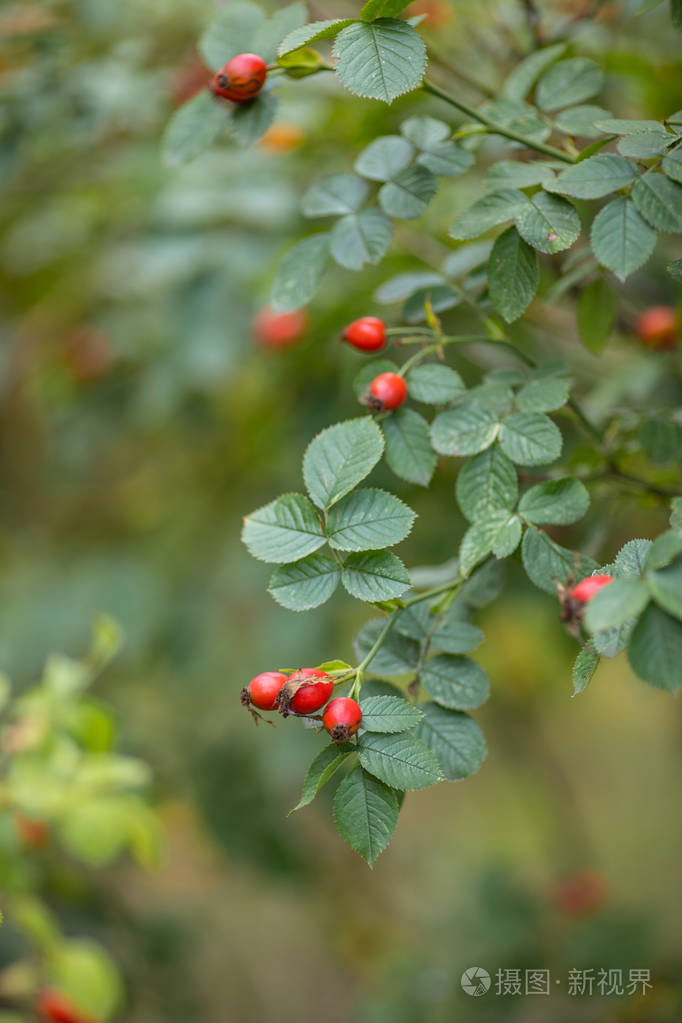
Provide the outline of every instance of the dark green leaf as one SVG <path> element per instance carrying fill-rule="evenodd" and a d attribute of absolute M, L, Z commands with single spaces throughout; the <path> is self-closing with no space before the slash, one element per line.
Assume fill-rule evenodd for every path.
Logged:
<path fill-rule="evenodd" d="M 274 311 L 278 313 L 296 310 L 311 300 L 318 288 L 328 260 L 330 243 L 330 236 L 327 232 L 313 235 L 296 244 L 282 259 L 277 270 L 271 293 L 271 301 Z"/>
<path fill-rule="evenodd" d="M 360 701 L 362 712 L 362 728 L 369 732 L 393 734 L 411 730 L 421 719 L 423 714 L 403 698 L 391 696 L 370 696 Z"/>
<path fill-rule="evenodd" d="M 380 100 L 389 103 L 402 94 L 417 88 L 421 81 L 426 65 L 426 51 L 422 40 L 414 28 L 405 22 L 388 18 L 369 23 L 356 23 L 344 28 L 336 38 L 333 51 L 336 74 L 349 91 L 358 96 Z"/>
<path fill-rule="evenodd" d="M 551 254 L 565 250 L 575 243 L 581 231 L 580 219 L 574 206 L 565 199 L 540 191 L 530 198 L 522 208 L 518 210 L 515 216 L 515 223 L 519 233 L 529 245 L 541 252 Z"/>
<path fill-rule="evenodd" d="M 632 190 L 632 198 L 638 211 L 650 225 L 660 231 L 676 233 L 682 231 L 682 187 L 661 173 L 649 171 L 638 179 Z"/>
<path fill-rule="evenodd" d="M 512 462 L 497 444 L 471 458 L 458 475 L 456 485 L 457 500 L 463 513 L 470 521 L 487 516 L 489 512 L 497 510 L 513 510 L 518 496 L 518 487 L 517 474 Z"/>
<path fill-rule="evenodd" d="M 593 676 L 599 663 L 599 655 L 587 644 L 579 653 L 574 664 L 572 673 L 573 683 L 573 696 L 583 692 Z"/>
<path fill-rule="evenodd" d="M 677 691 L 682 685 L 682 623 L 652 603 L 648 607 L 637 624 L 632 634 L 628 650 L 628 656 L 631 666 L 640 678 L 654 686 L 673 692 Z"/>
<path fill-rule="evenodd" d="M 379 201 L 382 208 L 389 216 L 401 219 L 416 219 L 424 213 L 437 190 L 437 182 L 430 170 L 422 166 L 413 166 L 407 168 L 381 187 L 379 194 Z"/>
<path fill-rule="evenodd" d="M 355 162 L 354 168 L 357 173 L 368 179 L 384 182 L 389 181 L 409 166 L 414 155 L 414 150 L 408 141 L 400 136 L 389 135 L 376 138 L 361 152 Z"/>
<path fill-rule="evenodd" d="M 470 776 L 478 771 L 487 753 L 484 737 L 477 723 L 466 714 L 449 710 L 429 701 L 419 705 L 424 715 L 422 722 L 417 727 L 416 734 L 431 750 L 435 755 L 447 780 L 457 781 Z"/>
<path fill-rule="evenodd" d="M 370 602 L 384 601 L 401 596 L 410 585 L 409 575 L 403 563 L 393 554 L 386 550 L 363 553 L 353 553 L 345 560 L 342 573 L 342 584 L 349 593 L 359 599 Z"/>
<path fill-rule="evenodd" d="M 646 606 L 650 599 L 648 590 L 643 581 L 632 579 L 616 579 L 608 585 L 603 587 L 587 604 L 585 615 L 585 624 L 592 633 L 619 627 L 638 617 Z"/>
<path fill-rule="evenodd" d="M 591 231 L 591 247 L 598 262 L 611 271 L 622 281 L 647 261 L 653 250 L 656 239 L 656 234 L 639 214 L 632 200 L 619 197 L 601 209 L 593 221 Z"/>
<path fill-rule="evenodd" d="M 321 523 L 315 510 L 306 497 L 298 494 L 287 494 L 245 517 L 242 538 L 250 553 L 260 560 L 273 563 L 288 563 L 305 557 L 315 551 L 326 542 Z"/>
<path fill-rule="evenodd" d="M 466 389 L 465 385 L 458 373 L 446 365 L 434 363 L 428 363 L 417 366 L 409 372 L 406 379 L 410 396 L 416 400 L 426 403 L 435 405 L 446 404 L 459 397 Z"/>
<path fill-rule="evenodd" d="M 512 226 L 499 236 L 493 247 L 488 264 L 488 282 L 490 298 L 494 306 L 507 322 L 512 322 L 521 316 L 534 296 L 538 285 L 539 277 L 536 252 L 520 236 L 516 228 Z"/>
<path fill-rule="evenodd" d="M 280 57 L 321 40 L 334 37 L 344 28 L 353 23 L 354 19 L 334 19 L 330 20 L 318 21 L 297 28 L 289 33 L 279 44 L 277 53 Z M 234 7 L 234 3 L 229 6 Z"/>
<path fill-rule="evenodd" d="M 562 61 L 556 64 L 545 73 L 539 82 L 536 91 L 537 104 L 542 110 L 551 111 L 578 104 L 600 92 L 604 83 L 604 76 L 600 67 L 592 60 L 578 57 Z"/>
<path fill-rule="evenodd" d="M 513 219 L 528 205 L 529 200 L 523 193 L 515 189 L 505 188 L 484 196 L 476 202 L 453 222 L 450 228 L 451 237 L 464 240 L 475 238 L 500 224 Z"/>
<path fill-rule="evenodd" d="M 276 569 L 271 578 L 268 590 L 278 603 L 291 610 L 300 611 L 311 609 L 325 603 L 333 594 L 341 578 L 340 566 L 332 559 L 319 553 L 314 553 L 306 558 L 290 564 L 286 564 Z"/>
<path fill-rule="evenodd" d="M 343 744 L 333 744 L 326 747 L 314 758 L 308 770 L 303 786 L 300 800 L 296 806 L 291 810 L 290 814 L 311 803 L 320 789 L 326 784 L 341 765 L 355 749 L 353 745 L 347 743 Z"/>
<path fill-rule="evenodd" d="M 601 352 L 608 342 L 616 320 L 618 309 L 618 300 L 616 294 L 605 279 L 600 277 L 589 284 L 582 292 L 578 303 L 577 314 L 578 327 L 581 337 L 587 348 L 596 353 Z"/>
<path fill-rule="evenodd" d="M 389 843 L 397 824 L 399 809 L 398 797 L 394 790 L 364 772 L 360 767 L 356 767 L 340 784 L 335 796 L 333 806 L 334 819 L 338 831 L 351 847 L 363 857 L 371 868 Z"/>
<path fill-rule="evenodd" d="M 550 191 L 577 198 L 598 198 L 625 187 L 635 180 L 638 172 L 635 163 L 619 155 L 610 153 L 600 153 L 568 168 L 560 174 L 556 180 L 545 187 Z"/>
<path fill-rule="evenodd" d="M 437 457 L 431 443 L 428 423 L 414 410 L 401 408 L 385 419 L 382 423 L 386 447 L 386 461 L 393 472 L 402 479 L 424 486 L 428 486 L 437 462 Z"/>
<path fill-rule="evenodd" d="M 352 270 L 359 270 L 367 263 L 378 263 L 387 251 L 392 235 L 392 224 L 388 217 L 376 207 L 371 206 L 363 209 L 358 213 L 344 216 L 335 224 L 331 234 L 331 253 L 337 264 Z"/>
<path fill-rule="evenodd" d="M 381 457 L 383 450 L 383 437 L 376 423 L 367 416 L 331 426 L 323 431 L 310 443 L 305 453 L 303 464 L 303 473 L 306 486 L 313 501 L 321 508 L 329 508 L 344 496 L 366 477 Z"/>
<path fill-rule="evenodd" d="M 329 176 L 314 184 L 308 190 L 303 197 L 301 205 L 303 214 L 308 217 L 316 217 L 346 214 L 356 212 L 361 208 L 365 201 L 369 192 L 369 185 L 361 178 L 353 174 L 340 173 Z"/>
<path fill-rule="evenodd" d="M 362 767 L 381 781 L 394 788 L 406 791 L 424 788 L 442 779 L 442 772 L 434 755 L 423 742 L 410 733 L 390 734 L 365 733 L 360 736 L 358 743 L 358 754 Z"/>
<path fill-rule="evenodd" d="M 472 403 L 464 403 L 438 415 L 433 422 L 431 430 L 431 437 L 434 448 L 441 454 L 459 456 L 475 454 L 490 446 L 496 437 L 499 427 L 497 420 L 488 410 Z"/>
<path fill-rule="evenodd" d="M 542 413 L 533 413 L 519 412 L 509 416 L 504 420 L 500 432 L 500 444 L 512 462 L 522 465 L 544 465 L 552 462 L 560 456 L 562 448 L 562 436 L 556 424 Z"/>
<path fill-rule="evenodd" d="M 162 149 L 163 162 L 168 167 L 188 162 L 194 159 L 210 147 L 220 133 L 230 122 L 229 109 L 214 98 L 206 89 L 178 109 L 169 120 L 163 136 Z"/>
<path fill-rule="evenodd" d="M 589 506 L 589 495 L 584 485 L 575 478 L 564 478 L 546 482 L 533 486 L 524 494 L 519 503 L 519 512 L 527 522 L 534 525 L 547 524 L 567 525 L 583 517 Z"/>
<path fill-rule="evenodd" d="M 394 625 L 381 646 L 370 662 L 370 670 L 375 673 L 389 676 L 406 674 L 416 667 L 419 657 L 419 645 L 411 639 L 400 634 Z M 384 619 L 371 619 L 357 634 L 354 641 L 354 650 L 358 660 L 362 660 L 368 654 L 386 623 Z"/>
<path fill-rule="evenodd" d="M 490 684 L 487 674 L 481 666 L 469 658 L 445 653 L 437 655 L 427 660 L 420 674 L 420 680 L 424 688 L 439 705 L 454 710 L 467 710 L 479 707 L 488 699 L 490 692 Z"/>
<path fill-rule="evenodd" d="M 566 49 L 566 43 L 558 43 L 535 51 L 519 63 L 505 80 L 501 92 L 502 97 L 513 100 L 523 100 L 541 73 L 560 56 Z"/>
<path fill-rule="evenodd" d="M 413 511 L 395 496 L 383 490 L 366 488 L 355 490 L 342 499 L 330 510 L 327 527 L 330 546 L 343 551 L 362 551 L 386 548 L 398 543 L 408 535 L 416 517 Z"/>
<path fill-rule="evenodd" d="M 531 527 L 525 533 L 522 544 L 522 559 L 527 575 L 535 585 L 551 594 L 556 595 L 558 583 L 565 584 L 570 577 L 580 579 L 593 573 L 598 567 L 594 561 L 585 555 L 579 555 L 559 545 L 544 532 Z"/>

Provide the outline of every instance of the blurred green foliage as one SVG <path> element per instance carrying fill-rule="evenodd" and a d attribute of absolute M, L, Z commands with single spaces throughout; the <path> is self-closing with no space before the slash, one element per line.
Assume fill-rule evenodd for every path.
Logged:
<path fill-rule="evenodd" d="M 492 751 L 481 773 L 461 787 L 441 786 L 416 802 L 408 795 L 398 839 L 373 876 L 329 830 L 327 796 L 286 822 L 315 743 L 295 723 L 254 729 L 237 701 L 240 687 L 258 670 L 349 656 L 351 636 L 367 616 L 341 594 L 327 607 L 299 617 L 263 596 L 267 573 L 239 545 L 240 516 L 298 480 L 302 448 L 317 429 L 358 410 L 350 386 L 360 362 L 337 343 L 342 325 L 374 308 L 371 295 L 390 270 L 406 269 L 419 242 L 407 227 L 386 266 L 355 276 L 337 269 L 316 299 L 307 336 L 297 347 L 276 352 L 257 347 L 250 336 L 250 317 L 265 303 L 275 262 L 301 229 L 297 198 L 321 173 L 348 168 L 363 145 L 427 103 L 410 96 L 387 108 L 349 98 L 330 82 L 287 83 L 278 122 L 291 130 L 246 152 L 226 144 L 184 169 L 162 169 L 158 144 L 167 115 L 202 81 L 193 43 L 214 9 L 209 0 L 50 0 L 5 4 L 0 14 L 1 147 L 0 348 L 0 665 L 22 690 L 37 676 L 49 651 L 82 655 L 95 613 L 111 614 L 125 632 L 125 649 L 94 690 L 115 709 L 121 753 L 151 762 L 169 847 L 162 867 L 149 874 L 124 861 L 95 875 L 59 853 L 45 870 L 27 856 L 19 870 L 58 916 L 65 934 L 101 941 L 125 974 L 127 1023 L 246 1020 L 439 1021 L 470 1017 L 530 1022 L 551 1009 L 528 998 L 467 998 L 458 982 L 465 967 L 549 967 L 563 979 L 571 966 L 651 967 L 654 989 L 644 999 L 552 999 L 551 1019 L 677 1021 L 682 1013 L 679 903 L 679 705 L 635 682 L 622 659 L 604 666 L 584 697 L 569 701 L 571 645 L 551 603 L 512 569 L 506 597 L 481 615 L 487 638 L 480 657 L 493 678 L 493 699 L 480 717 Z M 677 301 L 663 246 L 649 270 L 629 283 L 617 336 L 600 361 L 577 347 L 570 293 L 553 298 L 554 279 L 544 280 L 538 319 L 517 329 L 530 347 L 544 331 L 555 332 L 558 357 L 570 350 L 586 403 L 597 419 L 624 400 L 643 413 L 675 402 L 680 384 L 657 354 L 641 353 L 628 333 L 635 312 L 649 303 Z M 543 6 L 552 26 L 575 18 L 575 40 L 610 71 L 609 100 L 620 116 L 659 117 L 680 106 L 679 36 L 672 33 L 665 6 L 636 17 L 636 3 L 594 5 L 599 17 L 581 21 L 581 4 L 555 0 Z M 523 3 L 466 1 L 432 14 L 424 33 L 446 65 L 494 85 L 531 43 Z M 594 494 L 598 514 L 579 536 L 585 550 L 605 544 L 612 554 L 632 535 L 654 536 L 667 526 L 666 506 L 625 487 L 616 497 Z M 446 470 L 429 491 L 390 482 L 429 523 L 405 542 L 409 563 L 443 561 L 463 529 Z M 556 905 L 558 880 L 588 869 L 599 871 L 607 894 L 598 911 L 576 920 Z M 476 196 L 472 174 L 443 190 L 424 220 L 434 239 L 444 240 L 449 221 Z M 25 940 L 6 921 L 0 929 L 0 965 L 19 959 Z M 1 989 L 0 1020 L 10 1023 L 13 1001 Z M 315 10 L 319 18 L 343 14 L 339 6 Z"/>

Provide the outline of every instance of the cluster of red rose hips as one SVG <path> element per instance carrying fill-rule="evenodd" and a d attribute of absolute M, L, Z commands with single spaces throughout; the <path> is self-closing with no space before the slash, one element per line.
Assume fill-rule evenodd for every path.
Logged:
<path fill-rule="evenodd" d="M 321 721 L 333 742 L 345 742 L 358 731 L 362 720 L 362 712 L 358 703 L 352 698 L 338 697 L 330 700 L 334 685 L 333 679 L 323 670 L 309 668 L 296 671 L 290 674 L 282 672 L 264 672 L 254 677 L 248 685 L 241 690 L 240 699 L 256 718 L 260 716 L 253 710 L 254 706 L 263 711 L 278 711 L 285 718 L 291 715 L 306 717 L 311 717 L 324 707 Z"/>
<path fill-rule="evenodd" d="M 363 401 L 369 407 L 378 411 L 391 411 L 397 409 L 405 401 L 408 391 L 406 381 L 400 374 L 393 372 L 385 372 L 377 376 L 370 384 Z M 374 352 L 383 348 L 387 342 L 385 322 L 375 317 L 364 317 L 350 323 L 343 332 L 342 339 L 358 350 L 365 352 Z"/>

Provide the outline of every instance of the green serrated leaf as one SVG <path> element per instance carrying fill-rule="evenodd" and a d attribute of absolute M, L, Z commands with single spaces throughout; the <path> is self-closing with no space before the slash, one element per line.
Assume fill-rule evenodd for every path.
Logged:
<path fill-rule="evenodd" d="M 475 163 L 473 154 L 454 141 L 450 140 L 442 143 L 419 155 L 416 162 L 437 176 L 455 178 L 467 170 Z"/>
<path fill-rule="evenodd" d="M 300 800 L 296 806 L 290 811 L 289 815 L 310 804 L 320 790 L 339 768 L 355 750 L 353 745 L 346 743 L 344 744 L 332 744 L 324 748 L 314 759 L 309 767 L 304 781 Z"/>
<path fill-rule="evenodd" d="M 543 465 L 553 462 L 560 456 L 562 448 L 562 436 L 556 424 L 542 413 L 533 413 L 519 412 L 508 416 L 502 424 L 500 431 L 500 445 L 513 463 L 524 465 Z"/>
<path fill-rule="evenodd" d="M 581 105 L 562 111 L 557 117 L 555 123 L 559 130 L 569 135 L 587 138 L 597 138 L 604 133 L 597 122 L 609 117 L 609 112 L 602 108 L 592 105 Z"/>
<path fill-rule="evenodd" d="M 534 296 L 538 286 L 539 276 L 536 252 L 521 237 L 516 227 L 512 226 L 499 236 L 492 249 L 488 264 L 488 284 L 490 298 L 494 306 L 507 322 L 512 322 L 521 316 Z"/>
<path fill-rule="evenodd" d="M 389 103 L 399 96 L 416 88 L 420 84 L 426 65 L 426 51 L 422 40 L 414 28 L 405 22 L 387 18 L 368 23 L 355 23 L 343 29 L 336 39 L 333 51 L 336 74 L 349 91 L 360 97 L 376 99 Z"/>
<path fill-rule="evenodd" d="M 466 386 L 458 373 L 446 365 L 434 363 L 427 363 L 415 367 L 408 373 L 406 380 L 410 396 L 416 400 L 433 405 L 447 404 L 459 397 L 466 390 Z"/>
<path fill-rule="evenodd" d="M 393 734 L 410 730 L 419 723 L 423 714 L 403 698 L 391 696 L 369 696 L 360 701 L 362 712 L 362 728 L 369 732 Z"/>
<path fill-rule="evenodd" d="M 521 551 L 524 567 L 530 580 L 541 589 L 556 596 L 557 583 L 565 584 L 570 577 L 577 580 L 593 573 L 598 567 L 592 559 L 585 555 L 580 555 L 559 545 L 544 532 L 531 527 L 524 534 Z"/>
<path fill-rule="evenodd" d="M 409 166 L 414 155 L 414 149 L 406 139 L 396 135 L 389 135 L 376 138 L 360 153 L 354 164 L 354 168 L 357 173 L 371 180 L 386 182 L 398 175 Z"/>
<path fill-rule="evenodd" d="M 548 375 L 543 377 L 532 377 L 519 391 L 516 397 L 517 408 L 524 413 L 553 411 L 563 406 L 569 399 L 569 381 L 558 375 Z"/>
<path fill-rule="evenodd" d="M 230 122 L 230 110 L 218 101 L 207 90 L 201 92 L 178 109 L 170 119 L 165 130 L 162 143 L 162 156 L 165 166 L 173 166 L 189 162 L 197 157 L 211 146 L 222 130 L 226 128 Z"/>
<path fill-rule="evenodd" d="M 670 530 L 659 535 L 647 549 L 644 560 L 644 571 L 651 571 L 668 566 L 682 551 L 682 532 L 675 530 Z"/>
<path fill-rule="evenodd" d="M 536 91 L 537 104 L 543 111 L 551 111 L 578 104 L 600 92 L 604 84 L 604 75 L 602 69 L 592 60 L 578 57 L 559 62 L 549 69 L 539 81 Z"/>
<path fill-rule="evenodd" d="M 519 63 L 505 80 L 501 92 L 503 97 L 513 100 L 523 100 L 541 73 L 560 56 L 566 49 L 566 43 L 557 43 L 534 52 Z"/>
<path fill-rule="evenodd" d="M 431 437 L 434 448 L 442 455 L 460 456 L 476 454 L 493 444 L 499 428 L 496 417 L 487 409 L 473 403 L 464 403 L 456 407 L 441 413 L 434 419 L 431 429 Z"/>
<path fill-rule="evenodd" d="M 381 781 L 393 788 L 405 791 L 422 789 L 442 779 L 443 775 L 435 757 L 425 744 L 410 732 L 395 734 L 363 733 L 358 740 L 358 754 L 362 767 Z"/>
<path fill-rule="evenodd" d="M 480 706 L 488 699 L 490 692 L 490 683 L 485 670 L 478 664 L 469 658 L 445 653 L 437 655 L 427 660 L 420 674 L 421 683 L 428 693 L 439 705 L 452 710 L 470 710 Z"/>
<path fill-rule="evenodd" d="M 450 620 L 445 619 L 432 635 L 431 644 L 434 649 L 453 654 L 460 654 L 467 653 L 479 646 L 484 637 L 482 631 L 477 627 L 469 623 L 455 619 Z"/>
<path fill-rule="evenodd" d="M 625 187 L 634 181 L 638 173 L 636 165 L 625 157 L 610 153 L 600 153 L 579 163 L 569 167 L 558 176 L 555 181 L 544 187 L 552 192 L 577 198 L 598 198 Z"/>
<path fill-rule="evenodd" d="M 391 18 L 401 13 L 404 8 L 409 4 L 410 0 L 367 0 L 361 10 L 361 16 L 364 21 L 371 21 L 378 18 Z"/>
<path fill-rule="evenodd" d="M 480 768 L 487 754 L 485 740 L 477 723 L 465 713 L 449 710 L 431 702 L 419 704 L 424 716 L 416 731 L 417 736 L 426 744 L 436 757 L 447 780 L 458 781 L 475 774 Z"/>
<path fill-rule="evenodd" d="M 460 569 L 463 575 L 468 575 L 474 566 L 492 552 L 498 557 L 505 557 L 514 550 L 520 540 L 521 528 L 518 519 L 505 510 L 487 512 L 486 517 L 474 522 L 465 533 L 460 548 Z"/>
<path fill-rule="evenodd" d="M 322 431 L 310 444 L 305 453 L 303 464 L 303 474 L 306 486 L 313 501 L 318 507 L 328 509 L 343 497 L 368 475 L 379 460 L 383 451 L 383 438 L 378 426 L 367 416 L 334 425 Z"/>
<path fill-rule="evenodd" d="M 587 644 L 579 653 L 574 663 L 572 672 L 573 688 L 572 696 L 575 696 L 584 691 L 586 687 L 592 678 L 599 664 L 599 655 Z"/>
<path fill-rule="evenodd" d="M 599 263 L 614 273 L 622 282 L 635 270 L 645 263 L 653 251 L 656 239 L 656 234 L 639 214 L 632 200 L 619 197 L 600 210 L 592 224 L 590 240 L 593 252 Z"/>
<path fill-rule="evenodd" d="M 540 185 L 546 187 L 555 180 L 555 173 L 550 165 L 540 162 L 525 162 L 514 160 L 501 160 L 490 168 L 486 176 L 486 186 L 490 189 L 500 189 L 509 188 L 520 189 Z"/>
<path fill-rule="evenodd" d="M 333 805 L 334 820 L 338 831 L 351 847 L 363 857 L 371 868 L 389 843 L 397 824 L 399 809 L 398 797 L 394 790 L 368 774 L 361 767 L 357 767 L 344 778 L 336 792 Z"/>
<path fill-rule="evenodd" d="M 673 233 L 682 232 L 682 187 L 661 173 L 650 171 L 638 178 L 632 190 L 632 199 L 637 210 L 650 225 L 660 231 Z"/>
<path fill-rule="evenodd" d="M 585 624 L 592 633 L 619 627 L 638 617 L 646 606 L 650 598 L 647 588 L 643 582 L 637 579 L 616 579 L 607 586 L 605 586 L 588 602 L 585 613 Z"/>
<path fill-rule="evenodd" d="M 562 251 L 573 245 L 580 233 L 581 228 L 580 219 L 574 206 L 563 198 L 544 192 L 539 192 L 528 199 L 526 203 L 515 215 L 516 228 L 524 240 L 535 249 L 544 253 L 551 254 Z"/>
<path fill-rule="evenodd" d="M 349 593 L 359 599 L 370 602 L 384 601 L 401 596 L 410 585 L 409 574 L 400 559 L 387 550 L 353 553 L 345 560 L 342 573 L 342 584 Z"/>
<path fill-rule="evenodd" d="M 335 36 L 344 28 L 353 23 L 355 19 L 332 19 L 313 22 L 295 29 L 285 36 L 279 44 L 277 52 L 280 57 L 306 46 Z"/>
<path fill-rule="evenodd" d="M 339 265 L 352 270 L 359 270 L 367 263 L 378 263 L 386 253 L 392 237 L 392 225 L 390 220 L 382 210 L 370 205 L 357 213 L 347 215 L 338 220 L 332 231 L 330 249 L 332 256 Z"/>
<path fill-rule="evenodd" d="M 327 177 L 313 184 L 304 195 L 301 202 L 301 208 L 305 217 L 324 217 L 332 215 L 339 215 L 357 212 L 363 205 L 369 193 L 369 186 L 366 181 L 354 174 L 338 173 Z"/>
<path fill-rule="evenodd" d="M 682 623 L 665 612 L 655 604 L 651 602 L 639 620 L 632 634 L 628 649 L 628 658 L 632 667 L 639 677 L 652 685 L 670 692 L 676 692 L 682 685 Z"/>
<path fill-rule="evenodd" d="M 328 260 L 330 245 L 330 236 L 327 232 L 310 236 L 298 243 L 284 255 L 278 267 L 271 291 L 271 304 L 276 313 L 294 311 L 309 302 L 319 287 Z"/>
<path fill-rule="evenodd" d="M 656 603 L 669 614 L 682 620 L 682 559 L 678 559 L 675 563 L 661 569 L 652 571 L 647 575 L 646 583 L 650 593 Z"/>
<path fill-rule="evenodd" d="M 437 182 L 431 171 L 422 166 L 412 166 L 399 173 L 394 178 L 383 185 L 379 192 L 379 201 L 382 208 L 389 216 L 400 219 L 416 219 L 424 213 L 437 190 Z"/>
<path fill-rule="evenodd" d="M 678 147 L 670 152 L 663 158 L 661 166 L 664 173 L 672 180 L 679 183 L 682 183 L 682 149 Z"/>
<path fill-rule="evenodd" d="M 253 100 L 238 104 L 234 110 L 231 123 L 233 136 L 238 143 L 244 147 L 250 147 L 262 137 L 271 125 L 277 112 L 278 100 L 272 93 L 263 91 Z"/>
<path fill-rule="evenodd" d="M 250 553 L 259 560 L 274 563 L 288 563 L 305 557 L 320 548 L 326 541 L 319 518 L 314 508 L 307 498 L 298 494 L 287 494 L 245 517 L 242 538 Z"/>
<path fill-rule="evenodd" d="M 532 525 L 549 524 L 566 525 L 574 522 L 583 517 L 589 506 L 590 499 L 586 488 L 579 480 L 572 478 L 564 478 L 543 483 L 531 487 L 521 499 L 518 510 L 525 520 Z"/>
<path fill-rule="evenodd" d="M 513 219 L 528 205 L 529 201 L 523 192 L 508 187 L 491 193 L 482 197 L 463 213 L 451 224 L 449 232 L 451 237 L 465 240 L 475 238 L 500 224 Z"/>
<path fill-rule="evenodd" d="M 295 611 L 303 611 L 319 606 L 330 599 L 337 587 L 341 577 L 341 570 L 337 562 L 325 555 L 315 553 L 299 561 L 281 566 L 273 572 L 268 589 L 273 598 L 282 606 Z"/>
<path fill-rule="evenodd" d="M 420 150 L 425 152 L 429 152 L 451 138 L 452 130 L 449 125 L 442 121 L 429 116 L 415 116 L 403 121 L 400 130 L 402 135 L 410 142 Z"/>
<path fill-rule="evenodd" d="M 490 512 L 498 510 L 513 510 L 518 496 L 518 485 L 517 474 L 512 462 L 498 445 L 494 445 L 471 459 L 462 469 L 458 475 L 456 485 L 456 494 L 458 503 L 464 515 L 471 521 L 486 517 Z"/>
<path fill-rule="evenodd" d="M 342 499 L 330 510 L 327 527 L 330 546 L 342 551 L 362 551 L 380 549 L 397 544 L 409 534 L 416 516 L 412 510 L 395 496 L 383 490 L 366 488 L 355 490 Z"/>
<path fill-rule="evenodd" d="M 411 409 L 400 408 L 382 422 L 386 448 L 386 462 L 394 473 L 402 479 L 423 486 L 428 486 L 436 466 L 437 457 L 431 443 L 428 423 L 418 413 Z"/>

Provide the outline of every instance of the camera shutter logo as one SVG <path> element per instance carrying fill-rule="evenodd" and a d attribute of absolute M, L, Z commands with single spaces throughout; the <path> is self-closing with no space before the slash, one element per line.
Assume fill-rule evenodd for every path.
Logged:
<path fill-rule="evenodd" d="M 461 985 L 464 992 L 471 996 L 476 997 L 484 995 L 489 989 L 491 985 L 491 978 L 489 973 L 484 969 L 480 967 L 470 967 L 462 973 L 461 981 Z"/>

